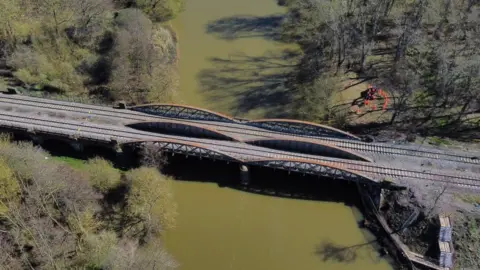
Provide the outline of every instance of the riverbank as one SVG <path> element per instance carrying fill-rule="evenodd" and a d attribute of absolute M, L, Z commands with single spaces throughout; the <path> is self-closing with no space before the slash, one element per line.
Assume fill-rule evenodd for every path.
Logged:
<path fill-rule="evenodd" d="M 178 261 L 181 269 L 223 269 L 227 267 L 240 270 L 247 269 L 289 269 L 296 267 L 303 269 L 317 269 L 322 266 L 328 269 L 365 269 L 384 270 L 391 269 L 386 259 L 378 254 L 373 235 L 366 230 L 357 227 L 362 219 L 361 206 L 355 185 L 342 181 L 272 170 L 251 168 L 251 184 L 245 187 L 240 184 L 238 165 L 183 157 L 176 155 L 170 158 L 162 170 L 165 174 L 175 176 L 176 181 L 172 182 L 175 200 L 178 204 L 177 226 L 164 235 L 164 243 L 167 249 Z M 90 158 L 96 153 L 114 161 L 116 157 L 113 152 L 99 152 L 99 148 L 85 148 L 83 153 L 68 151 L 69 145 L 51 142 L 44 145 L 57 155 L 66 156 L 73 155 L 76 159 L 64 157 L 60 159 L 77 168 L 83 169 L 86 164 L 82 160 Z M 331 256 L 330 247 L 350 248 L 346 257 Z M 135 164 L 117 164 L 117 167 L 127 171 L 135 167 Z M 133 156 L 127 160 L 133 163 L 139 157 Z"/>
<path fill-rule="evenodd" d="M 480 216 L 480 211 L 475 205 L 479 203 L 480 197 L 476 194 L 469 193 L 465 191 L 451 190 L 447 187 L 437 186 L 422 186 L 418 185 L 402 191 L 385 191 L 384 196 L 384 203 L 380 211 L 392 229 L 398 235 L 400 239 L 411 251 L 424 256 L 434 261 L 438 261 L 440 253 L 439 245 L 440 225 L 439 215 L 445 215 L 449 217 L 453 230 L 452 240 L 454 247 L 454 263 L 455 267 L 467 269 L 479 269 L 480 267 L 478 259 L 480 255 L 478 247 L 480 246 L 478 223 Z"/>

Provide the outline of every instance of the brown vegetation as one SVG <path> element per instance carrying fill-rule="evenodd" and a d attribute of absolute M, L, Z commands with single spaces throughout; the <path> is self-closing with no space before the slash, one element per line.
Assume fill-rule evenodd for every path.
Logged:
<path fill-rule="evenodd" d="M 303 58 L 300 62 L 292 86 L 298 92 L 297 107 L 302 108 L 296 117 L 316 121 L 325 121 L 333 116 L 329 109 L 333 88 L 342 89 L 340 84 L 331 79 L 333 73 L 339 78 L 343 78 L 343 72 L 355 71 L 361 79 L 368 80 L 388 89 L 392 103 L 385 124 L 391 124 L 419 131 L 445 133 L 457 130 L 459 126 L 471 128 L 479 125 L 478 118 L 473 118 L 480 108 L 478 101 L 480 96 L 480 54 L 478 48 L 480 44 L 480 6 L 474 1 L 451 0 L 419 1 L 394 1 L 390 0 L 354 1 L 291 0 L 283 2 L 289 6 L 289 12 L 283 24 L 283 39 L 296 42 L 302 47 Z M 314 100 L 319 105 L 303 107 L 305 100 Z"/>
<path fill-rule="evenodd" d="M 32 90 L 41 90 L 50 93 L 73 96 L 83 96 L 92 95 L 102 99 L 123 99 L 128 102 L 139 103 L 154 101 L 167 101 L 177 86 L 178 77 L 175 62 L 176 46 L 170 31 L 156 22 L 171 19 L 184 7 L 180 0 L 152 1 L 118 1 L 114 3 L 110 0 L 67 0 L 63 1 L 53 0 L 38 1 L 34 2 L 21 0 L 8 0 L 0 2 L 0 59 L 7 59 L 7 64 L 14 70 L 13 74 L 23 87 Z"/>
<path fill-rule="evenodd" d="M 90 160 L 82 171 L 75 170 L 65 164 L 51 160 L 47 152 L 26 143 L 11 143 L 3 138 L 0 143 L 0 261 L 3 269 L 174 269 L 176 264 L 160 245 L 158 235 L 161 230 L 174 226 L 176 208 L 169 186 L 169 180 L 160 174 L 153 168 L 141 168 L 121 173 L 112 168 L 108 162 L 98 159 Z"/>

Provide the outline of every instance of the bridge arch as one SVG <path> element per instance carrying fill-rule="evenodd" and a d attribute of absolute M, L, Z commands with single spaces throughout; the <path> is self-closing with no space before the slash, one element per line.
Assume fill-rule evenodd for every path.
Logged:
<path fill-rule="evenodd" d="M 198 144 L 183 141 L 163 139 L 153 140 L 143 140 L 127 142 L 122 144 L 122 146 L 132 146 L 134 147 L 143 145 L 149 143 L 153 144 L 159 148 L 159 150 L 175 154 L 179 154 L 187 156 L 195 156 L 201 158 L 206 158 L 214 160 L 220 160 L 230 162 L 243 163 L 243 160 L 218 150 L 213 149 L 202 146 Z"/>
<path fill-rule="evenodd" d="M 351 181 L 361 181 L 367 183 L 371 183 L 378 184 L 379 181 L 355 171 L 340 167 L 335 165 L 317 161 L 305 159 L 262 159 L 258 160 L 254 160 L 247 162 L 249 165 L 267 167 L 284 170 L 327 177 Z"/>
<path fill-rule="evenodd" d="M 141 130 L 152 132 L 157 132 L 167 134 L 205 138 L 234 141 L 241 141 L 240 139 L 226 134 L 211 128 L 200 125 L 168 120 L 159 120 L 161 121 L 145 122 L 146 121 L 132 123 L 125 125 L 128 127 Z"/>
<path fill-rule="evenodd" d="M 341 148 L 330 144 L 318 142 L 312 140 L 298 139 L 281 139 L 274 138 L 270 139 L 260 139 L 245 141 L 245 143 L 251 144 L 268 148 L 283 150 L 307 154 L 333 157 L 360 161 L 373 162 L 370 158 L 359 154 L 352 151 Z"/>
<path fill-rule="evenodd" d="M 328 126 L 315 123 L 302 121 L 298 120 L 284 119 L 261 119 L 259 120 L 253 120 L 246 123 L 248 125 L 257 127 L 273 131 L 281 132 L 290 134 L 299 135 L 319 137 L 332 137 L 346 139 L 357 140 L 361 140 L 359 137 L 344 131 Z"/>
<path fill-rule="evenodd" d="M 229 123 L 237 122 L 234 118 L 220 113 L 209 110 L 191 106 L 185 105 L 163 103 L 150 104 L 140 105 L 129 107 L 130 110 L 141 112 L 154 115 L 163 117 L 184 119 L 191 120 L 217 121 L 220 122 L 231 122 Z"/>

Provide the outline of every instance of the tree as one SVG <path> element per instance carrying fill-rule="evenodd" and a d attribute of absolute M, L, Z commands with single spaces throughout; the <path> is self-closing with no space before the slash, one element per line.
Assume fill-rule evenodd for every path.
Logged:
<path fill-rule="evenodd" d="M 104 193 L 118 186 L 120 182 L 121 178 L 121 174 L 117 169 L 113 168 L 111 163 L 103 159 L 99 158 L 94 158 L 87 161 L 87 169 L 89 173 L 89 178 L 90 184 L 100 192 Z"/>
<path fill-rule="evenodd" d="M 184 0 L 135 0 L 136 6 L 145 12 L 153 21 L 162 22 L 167 21 L 172 19 L 179 13 L 184 10 L 185 4 Z"/>
<path fill-rule="evenodd" d="M 112 73 L 110 85 L 115 97 L 123 97 L 130 102 L 135 103 L 144 103 L 150 101 L 166 100 L 176 86 L 175 79 L 175 73 L 170 71 L 173 66 L 171 62 L 172 56 L 175 46 L 170 33 L 163 28 L 153 25 L 151 21 L 138 9 L 127 9 L 120 12 L 116 19 L 118 30 L 116 34 L 113 51 L 111 55 L 112 63 Z"/>
<path fill-rule="evenodd" d="M 170 180 L 160 174 L 156 168 L 147 168 L 143 167 L 138 169 L 134 169 L 126 173 L 125 176 L 129 185 L 129 190 L 126 197 L 127 205 L 127 209 L 131 225 L 129 234 L 136 236 L 143 242 L 147 241 L 151 236 L 155 236 L 163 229 L 167 229 L 173 227 L 175 223 L 175 218 L 177 214 L 176 209 L 176 205 L 173 200 L 173 195 L 170 186 Z"/>
<path fill-rule="evenodd" d="M 15 204 L 19 203 L 20 195 L 20 187 L 15 177 L 13 172 L 4 161 L 0 158 L 0 217 L 8 212 L 10 204 Z"/>

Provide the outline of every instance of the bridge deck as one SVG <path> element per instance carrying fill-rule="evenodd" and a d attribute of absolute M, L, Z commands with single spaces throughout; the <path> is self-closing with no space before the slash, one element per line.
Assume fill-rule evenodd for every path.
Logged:
<path fill-rule="evenodd" d="M 434 167 L 452 171 L 468 171 L 480 174 L 479 160 L 473 160 L 464 156 L 456 156 L 452 154 L 439 154 L 431 149 L 427 151 L 402 147 L 383 144 L 376 144 L 329 138 L 310 138 L 321 143 L 328 143 L 344 149 L 356 152 L 379 164 L 389 167 L 408 168 L 417 168 L 417 170 L 430 170 Z M 14 95 L 0 95 L 0 109 L 18 115 L 38 115 L 63 121 L 67 119 L 87 121 L 97 123 L 122 126 L 126 123 L 131 123 L 141 121 L 155 121 L 169 119 L 149 116 L 141 113 L 105 107 L 57 101 Z M 229 136 L 236 136 L 241 140 L 246 140 L 252 138 L 275 138 L 289 140 L 293 140 L 304 137 L 281 134 L 254 128 L 243 126 L 237 123 L 220 123 L 208 121 L 195 121 L 174 119 L 179 122 L 199 124 L 208 128 L 213 128 Z"/>
<path fill-rule="evenodd" d="M 64 136 L 88 138 L 105 142 L 109 142 L 114 139 L 121 143 L 140 141 L 168 140 L 198 144 L 205 148 L 225 153 L 238 159 L 247 162 L 263 160 L 310 160 L 314 163 L 320 162 L 358 172 L 380 181 L 386 178 L 390 181 L 400 183 L 416 179 L 417 180 L 450 183 L 458 186 L 475 188 L 480 187 L 478 174 L 466 172 L 458 172 L 445 170 L 397 169 L 392 168 L 391 164 L 385 165 L 333 158 L 269 149 L 257 146 L 236 142 L 174 136 L 135 130 L 128 127 L 63 119 L 54 119 L 43 116 L 20 116 L 14 112 L 2 112 L 0 116 L 0 126 L 8 128 L 15 128 L 32 132 L 42 132 Z"/>
<path fill-rule="evenodd" d="M 348 150 L 362 153 L 377 162 L 383 160 L 394 162 L 397 155 L 405 159 L 410 159 L 412 164 L 419 164 L 418 160 L 413 161 L 412 158 L 422 158 L 421 162 L 436 167 L 445 167 L 450 170 L 459 165 L 454 163 L 480 164 L 480 159 L 474 159 L 470 157 L 480 157 L 480 153 L 437 149 L 430 147 L 421 147 L 413 145 L 393 145 L 378 143 L 367 143 L 334 138 L 293 135 L 280 132 L 270 131 L 260 128 L 245 125 L 241 123 L 233 123 L 195 120 L 174 119 L 179 122 L 200 124 L 208 128 L 214 129 L 229 136 L 235 137 L 245 141 L 272 138 L 284 139 L 307 138 L 324 143 L 329 143 Z M 143 121 L 153 121 L 167 118 L 148 115 L 139 112 L 122 110 L 107 107 L 51 100 L 18 95 L 0 95 L 0 109 L 28 115 L 44 113 L 53 118 L 57 117 L 71 119 L 80 119 L 84 117 L 89 117 L 89 121 L 118 125 L 123 125 Z M 461 165 L 461 170 L 471 170 L 476 168 Z M 441 163 L 436 161 L 441 159 Z"/>

